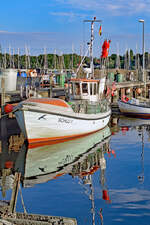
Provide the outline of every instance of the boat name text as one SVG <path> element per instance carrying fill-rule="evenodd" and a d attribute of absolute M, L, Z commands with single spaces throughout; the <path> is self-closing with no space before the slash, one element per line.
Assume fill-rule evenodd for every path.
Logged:
<path fill-rule="evenodd" d="M 62 118 L 58 118 L 58 122 L 63 123 L 72 123 L 74 121 L 72 120 Z"/>

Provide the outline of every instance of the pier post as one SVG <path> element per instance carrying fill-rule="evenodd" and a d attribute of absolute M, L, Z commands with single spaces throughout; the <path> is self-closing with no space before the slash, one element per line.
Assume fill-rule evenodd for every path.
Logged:
<path fill-rule="evenodd" d="M 52 84 L 50 84 L 48 92 L 48 97 L 51 98 L 52 98 Z"/>
<path fill-rule="evenodd" d="M 5 81 L 4 77 L 2 77 L 1 82 L 2 95 L 1 96 L 1 105 L 3 106 L 5 103 Z"/>
<path fill-rule="evenodd" d="M 124 94 L 125 96 L 125 88 L 121 88 L 121 98 L 122 98 Z"/>
<path fill-rule="evenodd" d="M 16 209 L 16 205 L 17 201 L 18 193 L 20 183 L 21 173 L 15 173 L 14 181 L 12 193 L 10 203 L 9 211 L 10 213 L 14 213 Z"/>

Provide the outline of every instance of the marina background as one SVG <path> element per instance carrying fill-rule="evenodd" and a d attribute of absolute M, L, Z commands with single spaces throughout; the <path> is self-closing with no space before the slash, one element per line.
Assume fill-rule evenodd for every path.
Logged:
<path fill-rule="evenodd" d="M 138 20 L 142 18 L 145 20 L 145 51 L 149 52 L 149 40 L 150 36 L 149 31 L 150 22 L 149 17 L 149 3 L 142 0 L 139 2 L 135 0 L 123 2 L 121 1 L 104 1 L 100 2 L 97 0 L 87 3 L 86 1 L 70 0 L 65 1 L 60 0 L 54 1 L 45 0 L 44 2 L 32 0 L 32 2 L 28 0 L 20 2 L 19 0 L 15 0 L 15 2 L 9 1 L 9 4 L 2 2 L 1 7 L 2 12 L 0 16 L 0 42 L 3 48 L 8 48 L 11 46 L 16 49 L 18 48 L 23 49 L 26 45 L 30 48 L 33 55 L 40 54 L 42 49 L 45 47 L 51 49 L 50 53 L 52 53 L 56 50 L 60 55 L 60 52 L 67 54 L 72 52 L 72 44 L 76 54 L 80 54 L 80 45 L 86 45 L 86 40 L 89 40 L 88 35 L 90 35 L 88 25 L 85 26 L 80 22 L 91 17 L 92 18 L 97 15 L 97 19 L 102 19 L 102 34 L 100 38 L 98 34 L 99 28 L 99 23 L 95 27 L 95 45 L 96 47 L 94 56 L 100 57 L 100 48 L 105 38 L 112 39 L 112 44 L 110 50 L 110 54 L 115 53 L 119 50 L 119 54 L 123 55 L 127 48 L 133 49 L 134 54 L 142 52 L 141 41 L 142 43 L 142 34 L 141 36 L 142 27 Z M 10 15 L 13 11 L 13 17 Z"/>
<path fill-rule="evenodd" d="M 149 114 L 150 82 L 150 48 L 149 19 L 150 3 L 143 0 L 121 1 L 102 1 L 94 0 L 90 2 L 75 0 L 46 0 L 42 1 L 16 0 L 1 3 L 0 22 L 0 101 L 1 105 L 0 124 L 0 199 L 0 224 L 32 224 L 99 225 L 107 224 L 112 225 L 121 224 L 148 225 L 150 216 L 149 211 L 149 151 L 150 131 Z M 143 118 L 137 119 L 122 116 L 124 113 Z M 101 26 L 101 33 L 98 32 Z"/>

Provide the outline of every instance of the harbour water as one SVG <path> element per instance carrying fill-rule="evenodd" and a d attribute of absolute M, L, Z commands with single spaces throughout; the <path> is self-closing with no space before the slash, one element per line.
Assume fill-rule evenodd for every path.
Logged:
<path fill-rule="evenodd" d="M 11 169 L 12 173 L 17 172 L 22 172 L 21 187 L 18 195 L 16 211 L 24 213 L 24 209 L 28 213 L 76 218 L 78 225 L 97 225 L 101 224 L 110 225 L 128 225 L 132 224 L 137 225 L 148 225 L 150 220 L 150 161 L 149 143 L 150 139 L 150 120 L 131 119 L 124 117 L 116 118 L 117 124 L 112 123 L 102 131 L 84 138 L 73 140 L 65 143 L 28 149 L 25 143 L 20 144 L 20 151 L 16 151 L 15 155 L 13 155 L 13 165 Z M 1 185 L 0 200 L 10 200 L 11 196 L 11 185 L 10 178 L 5 186 L 6 192 L 5 197 L 1 179 Z M 6 162 L 10 161 L 11 151 L 6 148 L 0 154 L 1 166 L 0 170 L 6 168 Z"/>

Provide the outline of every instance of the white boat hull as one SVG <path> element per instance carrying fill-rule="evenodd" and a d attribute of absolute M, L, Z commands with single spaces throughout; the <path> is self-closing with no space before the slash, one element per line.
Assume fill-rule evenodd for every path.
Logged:
<path fill-rule="evenodd" d="M 150 107 L 144 105 L 140 105 L 139 103 L 139 105 L 133 104 L 129 102 L 118 101 L 118 105 L 120 110 L 123 114 L 125 114 L 129 116 L 133 116 L 139 118 L 141 118 L 150 119 Z"/>
<path fill-rule="evenodd" d="M 39 144 L 39 143 L 48 142 L 48 144 L 52 143 L 53 144 L 66 141 L 93 133 L 102 129 L 108 124 L 111 115 L 111 111 L 109 107 L 104 112 L 92 113 L 75 112 L 67 103 L 61 100 L 47 100 L 54 104 L 44 104 L 40 102 L 44 100 L 32 100 L 21 103 L 21 108 L 15 111 L 16 118 L 18 122 L 20 127 L 28 141 L 30 145 Z M 90 106 L 93 107 L 93 105 Z"/>
<path fill-rule="evenodd" d="M 108 123 L 110 118 L 109 114 L 99 119 L 83 119 L 76 117 L 76 118 L 64 116 L 55 115 L 51 114 L 47 114 L 28 111 L 24 111 L 24 116 L 26 129 L 27 137 L 30 145 L 39 142 L 51 141 L 52 142 L 57 141 L 55 142 L 63 141 L 74 138 L 86 135 L 95 132 L 104 128 Z"/>

